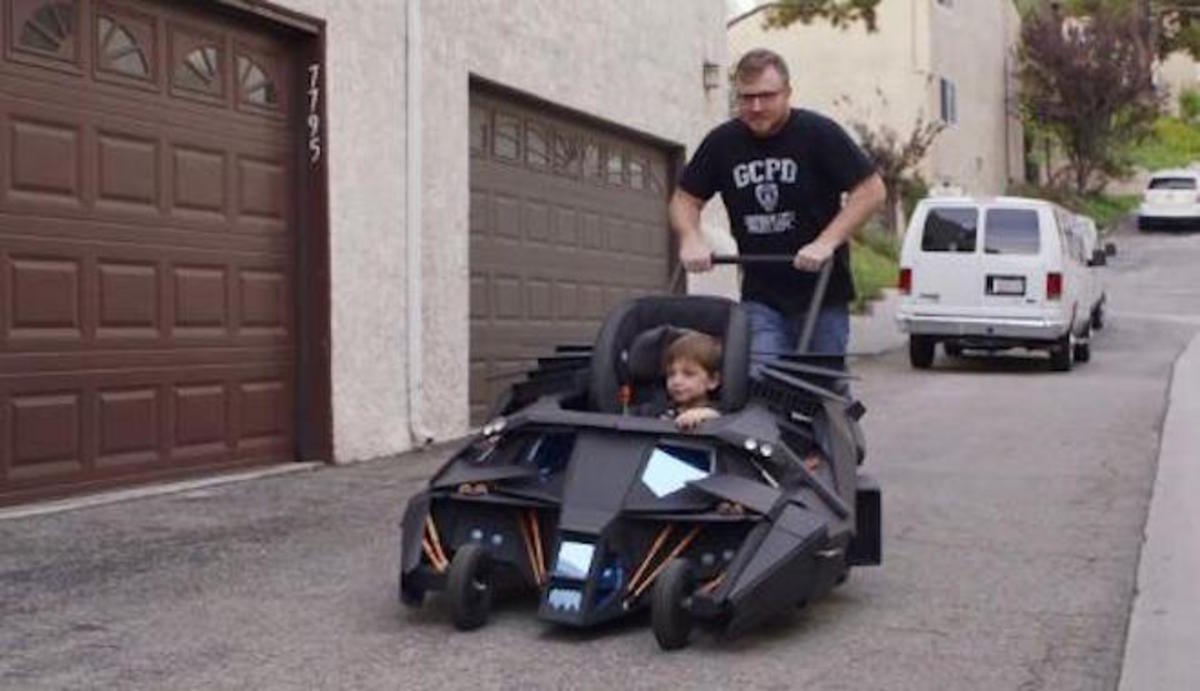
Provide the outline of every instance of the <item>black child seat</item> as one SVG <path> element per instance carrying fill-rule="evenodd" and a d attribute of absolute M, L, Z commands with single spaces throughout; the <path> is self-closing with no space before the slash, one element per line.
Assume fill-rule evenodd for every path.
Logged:
<path fill-rule="evenodd" d="M 609 314 L 597 337 L 593 351 L 590 369 L 589 396 L 591 408 L 597 412 L 622 413 L 621 386 L 631 386 L 632 404 L 666 402 L 662 356 L 667 346 L 685 329 L 703 332 L 719 340 L 722 345 L 721 384 L 717 406 L 723 412 L 732 412 L 744 406 L 748 395 L 749 357 L 749 329 L 747 316 L 741 305 L 729 299 L 711 296 L 647 296 L 626 301 Z"/>

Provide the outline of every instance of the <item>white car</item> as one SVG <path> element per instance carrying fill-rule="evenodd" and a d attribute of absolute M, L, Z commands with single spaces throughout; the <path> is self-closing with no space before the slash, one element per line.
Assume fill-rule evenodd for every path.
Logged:
<path fill-rule="evenodd" d="M 1075 361 L 1089 361 L 1092 323 L 1089 258 L 1084 256 L 1081 235 L 1070 232 L 1077 216 L 1049 201 L 1012 197 L 981 198 L 926 198 L 917 205 L 906 234 L 900 258 L 900 304 L 896 317 L 900 329 L 910 335 L 910 362 L 916 368 L 927 368 L 933 363 L 936 344 L 941 343 L 948 355 L 959 356 L 964 349 L 995 351 L 1018 347 L 1048 350 L 1054 370 L 1069 370 Z"/>
<path fill-rule="evenodd" d="M 1143 199 L 1138 210 L 1138 230 L 1166 230 L 1173 229 L 1200 230 L 1200 171 L 1193 169 L 1173 169 L 1157 171 L 1153 174 L 1143 195 Z"/>

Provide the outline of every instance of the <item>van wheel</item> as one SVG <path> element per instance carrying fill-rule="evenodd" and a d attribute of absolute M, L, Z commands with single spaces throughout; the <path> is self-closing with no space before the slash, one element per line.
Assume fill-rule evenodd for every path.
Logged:
<path fill-rule="evenodd" d="M 962 356 L 963 350 L 962 346 L 960 344 L 947 342 L 943 344 L 943 349 L 948 356 L 957 358 Z"/>
<path fill-rule="evenodd" d="M 1074 343 L 1073 348 L 1073 354 L 1075 362 L 1084 363 L 1090 361 L 1090 348 L 1091 326 L 1089 324 L 1082 338 Z"/>
<path fill-rule="evenodd" d="M 1074 351 L 1069 332 L 1054 345 L 1049 349 L 1051 368 L 1054 371 L 1068 371 L 1072 368 Z"/>
<path fill-rule="evenodd" d="M 932 364 L 934 357 L 934 353 L 936 342 L 928 336 L 910 335 L 909 351 L 911 364 L 914 368 L 921 369 L 928 369 Z"/>
<path fill-rule="evenodd" d="M 1094 311 L 1092 315 L 1091 324 L 1092 329 L 1096 330 L 1100 330 L 1104 328 L 1104 315 L 1102 306 L 1098 306 Z"/>

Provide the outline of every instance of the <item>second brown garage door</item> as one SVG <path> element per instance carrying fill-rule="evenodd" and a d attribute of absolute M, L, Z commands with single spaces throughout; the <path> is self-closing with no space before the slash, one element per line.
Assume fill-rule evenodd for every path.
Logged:
<path fill-rule="evenodd" d="M 295 372 L 294 291 L 295 221 L 290 108 L 295 61 L 288 42 L 259 29 L 209 14 L 200 3 L 161 3 L 127 0 L 1 0 L 4 12 L 0 83 L 0 442 L 0 501 L 216 468 L 294 458 Z"/>
<path fill-rule="evenodd" d="M 606 311 L 629 296 L 665 291 L 670 268 L 666 202 L 673 154 L 667 147 L 558 111 L 473 87 L 471 98 L 470 235 L 470 407 L 472 423 L 480 423 L 494 398 L 535 356 L 548 353 L 556 343 L 590 344 Z"/>

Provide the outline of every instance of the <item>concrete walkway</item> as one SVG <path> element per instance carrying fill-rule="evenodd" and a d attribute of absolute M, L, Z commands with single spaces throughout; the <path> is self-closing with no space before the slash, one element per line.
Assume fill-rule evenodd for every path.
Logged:
<path fill-rule="evenodd" d="M 881 299 L 868 303 L 867 313 L 860 315 L 852 315 L 848 351 L 853 354 L 866 355 L 877 355 L 906 346 L 908 337 L 899 331 L 895 318 L 900 299 L 898 291 L 894 288 L 884 289 Z"/>
<path fill-rule="evenodd" d="M 1200 689 L 1200 511 L 1200 403 L 1200 337 L 1194 338 L 1174 366 L 1169 405 L 1162 434 L 1158 466 L 1137 577 L 1137 591 L 1132 610 L 1120 685 L 1120 691 Z"/>

